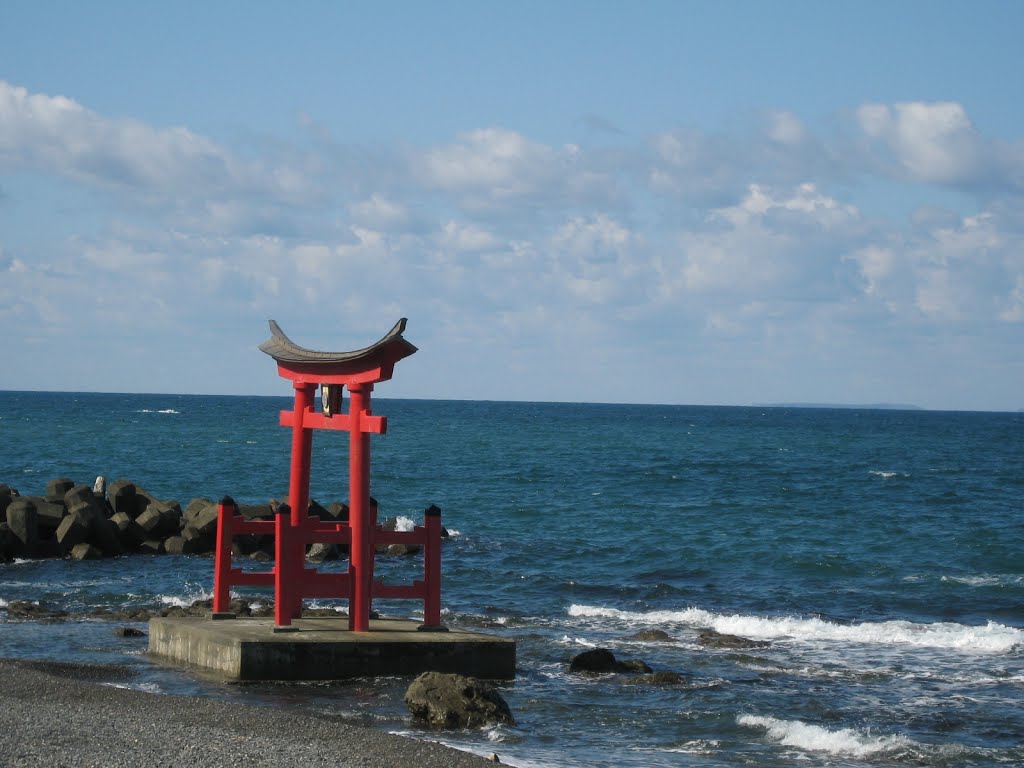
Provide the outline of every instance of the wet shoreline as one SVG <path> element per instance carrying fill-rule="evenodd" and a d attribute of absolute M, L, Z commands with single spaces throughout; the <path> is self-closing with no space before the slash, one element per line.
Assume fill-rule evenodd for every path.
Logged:
<path fill-rule="evenodd" d="M 0 762 L 6 766 L 104 766 L 108 768 L 162 766 L 237 766 L 277 768 L 329 766 L 448 768 L 481 768 L 493 762 L 431 742 L 397 736 L 347 723 L 334 716 L 253 706 L 201 697 L 154 694 L 129 688 L 135 672 L 122 665 L 0 659 L 0 707 L 8 727 L 0 730 Z"/>

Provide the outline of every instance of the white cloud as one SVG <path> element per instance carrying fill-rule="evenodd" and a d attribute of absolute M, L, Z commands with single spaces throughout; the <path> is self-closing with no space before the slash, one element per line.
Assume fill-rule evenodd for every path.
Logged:
<path fill-rule="evenodd" d="M 29 93 L 26 89 L 0 81 L 0 161 L 9 166 L 43 170 L 109 186 L 140 187 L 181 186 L 201 178 L 219 186 L 238 175 L 240 170 L 230 154 L 213 142 L 182 127 L 155 129 L 136 120 L 104 118 L 68 98 Z"/>
<path fill-rule="evenodd" d="M 786 145 L 798 145 L 805 139 L 805 131 L 803 125 L 797 117 L 790 112 L 779 111 L 771 113 L 768 134 L 772 141 Z"/>
<path fill-rule="evenodd" d="M 849 257 L 859 265 L 861 274 L 866 282 L 866 292 L 870 295 L 876 295 L 880 293 L 882 282 L 892 274 L 896 258 L 892 248 L 872 244 L 865 247 L 854 253 Z"/>
<path fill-rule="evenodd" d="M 820 193 L 813 184 L 805 183 L 788 193 L 776 192 L 753 183 L 737 204 L 710 211 L 703 229 L 682 232 L 677 239 L 678 251 L 662 254 L 659 260 L 660 284 L 658 294 L 662 301 L 673 301 L 685 294 L 711 292 L 742 297 L 752 296 L 786 298 L 802 295 L 820 297 L 822 291 L 829 293 L 837 290 L 833 284 L 835 273 L 844 269 L 841 256 L 850 238 L 855 236 L 860 215 L 856 207 Z"/>
<path fill-rule="evenodd" d="M 893 105 L 865 104 L 856 111 L 860 126 L 867 136 L 885 144 L 913 179 L 926 182 L 953 183 L 972 181 L 983 171 L 984 147 L 964 108 L 956 102 L 906 102 Z"/>
<path fill-rule="evenodd" d="M 441 248 L 461 253 L 466 253 L 490 250 L 500 247 L 501 243 L 492 233 L 480 227 L 470 224 L 460 224 L 452 219 L 444 224 L 437 237 L 437 242 Z"/>
<path fill-rule="evenodd" d="M 1005 303 L 1005 307 L 1000 314 L 1000 319 L 1008 323 L 1024 323 L 1024 274 L 1017 276 L 1014 286 Z"/>
<path fill-rule="evenodd" d="M 380 194 L 373 194 L 369 198 L 352 203 L 349 208 L 353 221 L 360 225 L 385 230 L 394 230 L 402 227 L 407 223 L 409 216 L 406 206 L 398 202 L 391 200 Z"/>
<path fill-rule="evenodd" d="M 529 141 L 517 132 L 498 128 L 489 128 L 472 131 L 461 135 L 457 143 L 427 151 L 419 162 L 421 175 L 425 183 L 447 191 L 481 194 L 489 198 L 520 197 L 534 192 L 557 174 L 560 161 L 557 153 L 547 146 Z M 568 150 L 567 155 L 571 157 L 575 153 Z"/>

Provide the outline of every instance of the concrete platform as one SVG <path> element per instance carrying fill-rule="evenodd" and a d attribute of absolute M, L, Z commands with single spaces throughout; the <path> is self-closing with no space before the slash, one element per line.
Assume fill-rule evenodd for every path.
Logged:
<path fill-rule="evenodd" d="M 515 675 L 516 641 L 467 631 L 420 632 L 416 622 L 392 619 L 371 620 L 369 633 L 350 632 L 347 618 L 306 618 L 294 620 L 295 632 L 274 632 L 273 618 L 239 618 L 224 620 L 196 617 L 151 618 L 149 625 L 149 653 L 160 658 L 236 680 L 326 680 L 388 675 L 413 676 L 425 671 L 441 671 L 488 679 L 512 679 Z"/>

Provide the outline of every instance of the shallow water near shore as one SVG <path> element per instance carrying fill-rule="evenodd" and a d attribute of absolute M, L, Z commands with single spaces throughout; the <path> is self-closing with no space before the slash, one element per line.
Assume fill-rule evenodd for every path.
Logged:
<path fill-rule="evenodd" d="M 519 674 L 502 688 L 518 726 L 440 735 L 411 728 L 401 698 L 408 680 L 378 679 L 307 685 L 230 685 L 155 664 L 144 655 L 145 639 L 116 638 L 106 621 L 23 622 L 7 618 L 6 604 L 28 599 L 71 611 L 165 606 L 210 596 L 213 560 L 201 557 L 127 557 L 95 562 L 23 561 L 0 565 L 0 656 L 126 663 L 139 673 L 125 684 L 167 694 L 190 693 L 346 715 L 354 721 L 499 756 L 511 765 L 608 766 L 998 766 L 1024 763 L 1024 476 L 1024 414 L 374 400 L 374 412 L 389 417 L 388 434 L 373 438 L 373 492 L 384 516 L 422 517 L 423 508 L 437 503 L 453 536 L 443 547 L 445 622 L 518 639 Z M 0 392 L 0 480 L 28 495 L 42 493 L 50 477 L 129 479 L 158 497 L 180 500 L 227 495 L 253 503 L 286 496 L 289 434 L 277 421 L 289 398 Z M 582 676 L 566 672 L 571 655 L 598 645 L 685 677 L 679 685 L 639 684 L 628 675 Z M 348 482 L 344 436 L 316 434 L 311 495 L 322 503 L 344 499 Z M 412 577 L 419 560 L 385 559 L 378 570 L 397 581 Z M 709 630 L 750 640 L 746 647 L 710 647 L 700 635 Z M 378 610 L 399 615 L 415 613 L 416 604 L 380 600 Z M 640 629 L 665 631 L 661 640 L 631 640 Z"/>

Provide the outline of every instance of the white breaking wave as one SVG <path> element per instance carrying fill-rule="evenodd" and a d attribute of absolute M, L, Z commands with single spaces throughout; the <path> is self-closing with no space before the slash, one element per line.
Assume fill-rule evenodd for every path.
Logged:
<path fill-rule="evenodd" d="M 165 605 L 185 608 L 190 607 L 196 600 L 203 600 L 212 599 L 213 593 L 204 589 L 202 586 L 193 584 L 186 584 L 187 593 L 183 596 L 175 595 L 163 595 L 159 596 L 160 602 Z M 237 597 L 233 593 L 231 597 Z"/>
<path fill-rule="evenodd" d="M 135 683 L 123 683 L 105 682 L 100 685 L 121 689 L 141 691 L 151 693 L 162 693 L 162 689 L 158 684 L 149 682 Z"/>
<path fill-rule="evenodd" d="M 996 574 L 984 575 L 952 576 L 942 576 L 940 581 L 958 583 L 973 587 L 998 586 L 1018 586 L 1024 584 L 1024 576 L 1012 574 Z"/>
<path fill-rule="evenodd" d="M 710 628 L 717 632 L 758 640 L 788 639 L 888 645 L 899 644 L 955 650 L 971 653 L 1004 653 L 1024 642 L 1024 631 L 989 621 L 985 626 L 972 626 L 953 623 L 920 624 L 907 621 L 869 622 L 845 625 L 814 618 L 781 617 L 773 618 L 738 615 L 721 615 L 693 607 L 680 611 L 629 612 L 611 608 L 577 605 L 571 605 L 568 612 L 570 616 L 584 618 L 609 618 L 632 624 L 679 624 L 696 628 Z"/>
<path fill-rule="evenodd" d="M 739 725 L 764 728 L 769 739 L 783 745 L 836 755 L 859 757 L 866 757 L 880 753 L 891 752 L 912 746 L 916 743 L 902 735 L 876 736 L 855 729 L 847 728 L 832 730 L 800 721 L 787 721 L 774 718 L 750 715 L 743 715 L 736 719 Z"/>
<path fill-rule="evenodd" d="M 887 479 L 894 477 L 909 477 L 909 474 L 901 472 L 892 471 L 872 470 L 869 474 Z"/>
<path fill-rule="evenodd" d="M 141 413 L 148 413 L 171 414 L 180 414 L 180 412 L 174 409 L 161 409 L 157 410 L 149 409 L 142 409 L 136 412 Z"/>
<path fill-rule="evenodd" d="M 400 532 L 412 532 L 414 529 L 416 524 L 411 518 L 404 516 L 398 516 L 396 519 L 395 531 Z"/>

